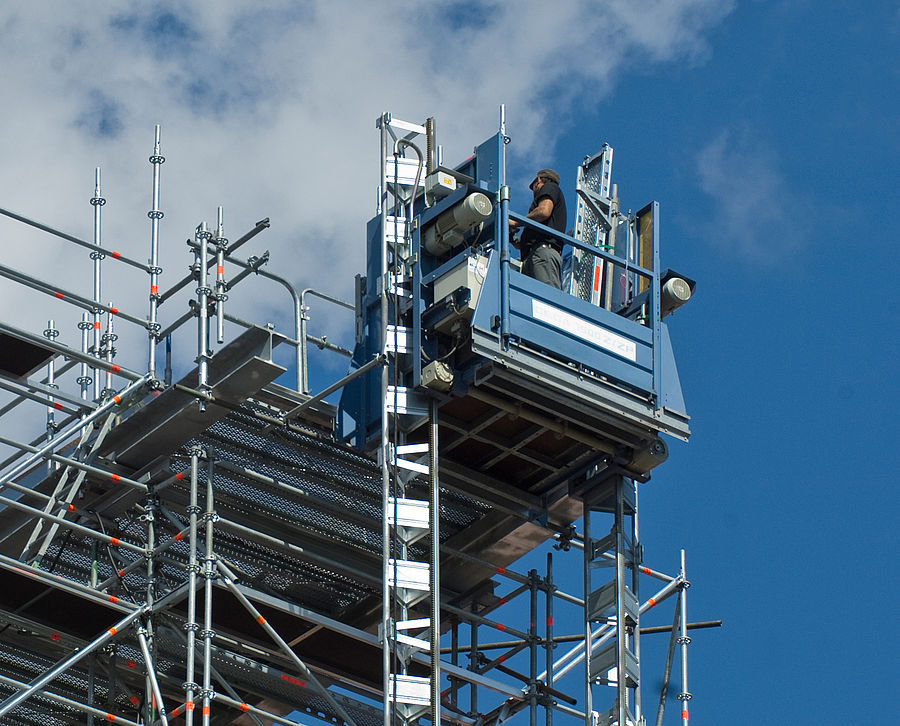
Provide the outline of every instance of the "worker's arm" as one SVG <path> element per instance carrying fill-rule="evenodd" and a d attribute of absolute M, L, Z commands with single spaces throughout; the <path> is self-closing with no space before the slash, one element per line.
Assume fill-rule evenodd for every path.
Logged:
<path fill-rule="evenodd" d="M 526 216 L 528 218 L 540 223 L 546 222 L 551 216 L 554 206 L 553 201 L 548 197 L 542 197 L 537 204 Z M 517 221 L 510 219 L 510 226 L 514 228 L 521 226 Z"/>

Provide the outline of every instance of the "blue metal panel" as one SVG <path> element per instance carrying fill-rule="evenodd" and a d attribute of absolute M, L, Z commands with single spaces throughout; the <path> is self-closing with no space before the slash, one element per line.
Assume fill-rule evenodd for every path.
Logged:
<path fill-rule="evenodd" d="M 661 391 L 661 405 L 668 410 L 676 412 L 686 416 L 686 410 L 672 346 L 666 324 L 661 322 L 661 347 L 660 356 L 662 360 L 662 379 L 659 387 Z"/>
<path fill-rule="evenodd" d="M 497 193 L 501 185 L 503 170 L 503 137 L 499 133 L 484 142 L 475 149 L 475 174 L 476 182 L 484 184 L 489 191 Z"/>
<path fill-rule="evenodd" d="M 652 393 L 652 332 L 647 328 L 511 270 L 510 275 L 510 334 L 513 339 L 561 359 L 560 366 L 569 361 L 586 366 L 647 393 Z M 497 336 L 494 326 L 501 286 L 497 256 L 492 254 L 472 326 Z M 625 349 L 622 354 L 615 353 L 616 348 Z"/>

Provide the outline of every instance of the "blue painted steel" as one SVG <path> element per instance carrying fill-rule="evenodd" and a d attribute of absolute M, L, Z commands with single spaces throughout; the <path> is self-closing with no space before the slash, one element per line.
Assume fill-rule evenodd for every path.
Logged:
<path fill-rule="evenodd" d="M 666 324 L 662 322 L 660 326 L 661 334 L 661 343 L 660 356 L 662 363 L 662 376 L 659 386 L 661 393 L 661 407 L 686 416 L 686 409 L 669 333 Z"/>
<path fill-rule="evenodd" d="M 508 349 L 510 332 L 510 287 L 509 283 L 510 269 L 509 234 L 509 210 L 508 189 L 504 186 L 501 190 L 501 197 L 499 218 L 500 260 L 500 277 L 501 281 L 500 294 L 500 343 L 503 350 Z"/>
<path fill-rule="evenodd" d="M 659 235 L 658 231 L 659 217 L 659 202 L 652 202 L 642 212 L 647 210 L 651 217 L 651 236 L 653 271 L 649 297 L 650 305 L 650 318 L 653 335 L 653 390 L 658 393 L 661 391 L 662 373 L 661 336 L 660 295 Z M 639 212 L 637 226 L 640 230 L 640 218 L 641 212 Z"/>
<path fill-rule="evenodd" d="M 403 385 L 420 386 L 423 361 L 418 351 L 437 346 L 436 337 L 423 327 L 421 315 L 435 303 L 431 287 L 435 279 L 464 263 L 469 251 L 464 249 L 449 259 L 431 254 L 421 246 L 422 232 L 441 214 L 473 191 L 481 190 L 499 202 L 477 240 L 482 250 L 489 255 L 489 264 L 471 324 L 482 339 L 496 340 L 497 361 L 502 364 L 504 355 L 514 356 L 518 347 L 538 353 L 549 366 L 556 359 L 565 372 L 585 367 L 625 386 L 647 400 L 647 414 L 661 416 L 663 407 L 686 419 L 685 408 L 668 332 L 660 317 L 659 204 L 654 201 L 618 227 L 615 251 L 599 250 L 511 211 L 505 188 L 505 160 L 504 137 L 499 133 L 475 148 L 475 154 L 456 168 L 476 180 L 428 208 L 421 207 L 412 229 L 412 313 L 405 324 L 412 328 L 410 369 L 400 375 Z M 648 319 L 645 325 L 553 288 L 515 271 L 510 264 L 509 219 L 514 219 L 614 264 L 614 303 L 628 302 L 637 290 L 636 277 L 645 279 L 649 287 Z M 361 448 L 379 431 L 381 411 L 377 370 L 347 385 L 340 401 L 339 433 Z M 350 367 L 356 369 L 380 352 L 381 315 L 377 282 L 383 275 L 380 262 L 381 218 L 376 216 L 368 225 L 367 289 L 363 299 L 363 331 Z M 629 234 L 640 231 L 640 217 L 650 215 L 652 266 L 649 270 L 628 257 Z M 479 365 L 477 357 L 465 363 L 455 393 L 463 395 L 472 370 Z"/>
<path fill-rule="evenodd" d="M 572 361 L 615 379 L 647 394 L 652 394 L 652 333 L 649 328 L 588 303 L 512 270 L 509 275 L 510 295 L 509 323 L 511 340 L 520 345 L 524 344 L 562 362 Z M 576 324 L 585 327 L 622 338 L 635 346 L 635 361 L 631 360 L 589 340 L 570 329 L 562 329 L 533 316 L 534 300 L 574 317 Z M 472 323 L 474 327 L 488 334 L 497 335 L 491 328 L 492 317 L 497 314 L 495 302 L 499 296 L 500 276 L 496 257 L 492 254 Z"/>

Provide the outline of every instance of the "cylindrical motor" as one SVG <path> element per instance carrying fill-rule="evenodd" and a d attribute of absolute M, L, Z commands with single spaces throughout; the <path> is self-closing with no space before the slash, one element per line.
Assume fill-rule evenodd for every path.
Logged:
<path fill-rule="evenodd" d="M 464 234 L 490 217 L 492 213 L 493 206 L 489 197 L 481 192 L 476 192 L 469 195 L 461 202 L 457 204 L 439 216 L 435 222 L 424 231 L 423 237 L 425 249 L 432 254 L 439 255 L 443 254 L 462 242 Z"/>
<path fill-rule="evenodd" d="M 637 473 L 643 474 L 662 463 L 668 458 L 668 449 L 663 439 L 655 438 L 644 442 L 641 449 L 635 448 L 631 461 L 626 468 Z"/>
<path fill-rule="evenodd" d="M 687 302 L 690 298 L 692 293 L 689 283 L 680 277 L 672 277 L 665 282 L 661 289 L 660 302 L 660 315 L 663 317 Z"/>

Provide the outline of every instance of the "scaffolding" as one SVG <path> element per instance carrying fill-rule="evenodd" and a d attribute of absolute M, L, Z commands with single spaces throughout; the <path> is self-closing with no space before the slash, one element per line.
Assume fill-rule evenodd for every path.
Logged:
<path fill-rule="evenodd" d="M 232 243 L 226 238 L 221 206 L 213 226 L 200 221 L 187 243 L 191 272 L 166 290 L 160 291 L 161 139 L 155 129 L 151 163 L 150 254 L 146 264 L 102 245 L 101 169 L 95 171 L 92 242 L 2 208 L 0 214 L 88 251 L 93 273 L 91 295 L 0 264 L 0 277 L 50 297 L 54 316 L 40 335 L 0 319 L 0 385 L 10 399 L 0 410 L 1 443 L 14 451 L 0 467 L 0 721 L 17 726 L 72 724 L 288 724 L 313 719 L 349 726 L 437 723 L 484 726 L 527 717 L 590 724 L 646 722 L 640 671 L 641 632 L 670 632 L 665 678 L 655 718 L 661 724 L 676 646 L 680 646 L 682 722 L 687 722 L 687 627 L 686 612 L 684 556 L 674 576 L 643 566 L 637 524 L 637 491 L 666 453 L 658 432 L 687 438 L 687 418 L 669 370 L 668 334 L 647 319 L 658 319 L 662 277 L 656 264 L 618 256 L 607 238 L 566 237 L 590 269 L 625 270 L 634 292 L 620 310 L 584 313 L 612 316 L 656 356 L 646 365 L 655 387 L 647 394 L 625 373 L 585 359 L 574 367 L 518 332 L 516 291 L 526 290 L 540 312 L 566 303 L 547 297 L 511 267 L 508 232 L 509 198 L 505 172 L 506 130 L 502 112 L 500 131 L 459 168 L 443 167 L 434 119 L 410 124 L 384 113 L 377 121 L 381 148 L 378 213 L 370 224 L 367 276 L 358 280 L 354 305 L 268 272 L 269 252 L 242 259 L 236 251 L 271 226 L 265 218 Z M 287 333 L 230 314 L 229 300 L 249 276 L 265 278 L 290 292 L 293 328 Z M 456 234 L 457 252 L 430 257 L 422 240 L 449 209 L 475 192 L 489 200 L 480 225 Z M 474 299 L 467 315 L 464 284 L 439 298 L 437 283 L 458 268 L 461 247 L 464 266 L 486 260 L 485 289 L 496 278 L 495 320 L 484 326 Z M 147 315 L 104 303 L 101 274 L 109 264 L 136 269 L 148 277 Z M 356 312 L 357 332 L 353 351 L 308 333 L 310 296 Z M 311 396 L 307 343 L 352 359 L 349 374 Z M 117 324 L 132 326 L 147 339 L 146 367 L 134 371 L 117 363 Z M 196 325 L 196 368 L 173 381 L 171 335 Z M 670 597 L 676 602 L 672 626 L 644 628 L 640 615 Z M 543 544 L 554 545 L 542 574 L 513 564 Z M 275 382 L 289 372 L 272 357 L 280 344 L 293 348 L 294 386 Z M 573 586 L 554 574 L 554 560 L 566 557 L 584 577 Z M 45 413 L 44 429 L 26 441 L 21 434 L 35 409 Z M 166 318 L 165 302 L 187 295 L 189 312 Z M 663 582 L 652 598 L 638 602 L 641 578 Z M 448 386 L 433 382 L 441 361 L 459 377 Z M 63 342 L 75 307 L 76 345 Z M 602 294 L 582 304 L 604 309 Z M 641 216 L 626 220 L 641 235 Z M 324 400 L 341 391 L 338 408 Z M 540 393 L 522 386 L 539 379 Z"/>

